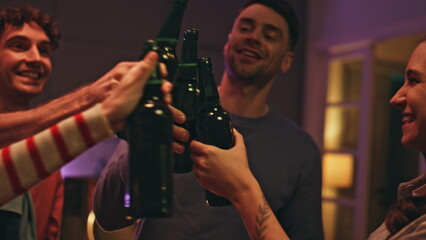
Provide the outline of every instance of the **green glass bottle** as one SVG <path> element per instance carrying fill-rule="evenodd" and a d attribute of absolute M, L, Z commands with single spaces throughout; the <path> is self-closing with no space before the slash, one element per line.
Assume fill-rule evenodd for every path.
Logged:
<path fill-rule="evenodd" d="M 174 86 L 172 94 L 173 98 L 173 106 L 183 112 L 186 116 L 186 122 L 180 126 L 189 131 L 192 140 L 195 135 L 195 121 L 198 114 L 200 101 L 200 91 L 198 85 L 197 49 L 198 31 L 194 29 L 189 29 L 184 31 L 183 43 L 181 53 L 181 60 L 178 66 L 178 72 L 174 82 Z M 175 154 L 175 173 L 185 173 L 191 171 L 193 162 L 190 156 L 189 142 L 183 143 L 186 151 L 182 154 Z"/>
<path fill-rule="evenodd" d="M 178 66 L 178 58 L 176 54 L 176 49 L 180 33 L 181 26 L 186 8 L 188 0 L 174 0 L 172 7 L 169 12 L 167 17 L 160 30 L 156 38 L 156 41 L 159 47 L 160 58 L 160 62 L 163 62 L 166 66 L 168 73 L 166 80 L 173 81 L 176 75 Z"/>
<path fill-rule="evenodd" d="M 180 33 L 181 26 L 186 8 L 188 0 L 173 0 L 171 9 L 170 9 L 166 18 L 157 35 L 156 40 L 159 50 L 159 61 L 165 64 L 167 71 L 167 75 L 166 79 L 171 82 L 173 81 L 176 76 L 179 60 L 176 54 L 176 49 Z M 118 132 L 117 135 L 124 140 L 128 139 L 127 133 L 123 132 Z M 140 59 L 144 57 L 144 52 L 143 50 Z"/>
<path fill-rule="evenodd" d="M 170 216 L 172 212 L 172 183 L 173 163 L 172 140 L 173 142 L 172 127 L 172 116 L 169 108 L 163 101 L 163 94 L 161 90 L 162 83 L 158 65 L 155 70 L 147 81 L 142 98 L 134 111 L 127 119 L 127 128 L 129 140 L 129 176 L 130 208 L 129 214 L 132 218 L 153 217 L 163 217 Z M 145 53 L 152 51 L 158 51 L 158 47 L 154 41 L 147 41 L 145 44 Z"/>
<path fill-rule="evenodd" d="M 226 111 L 222 108 L 213 72 L 211 60 L 207 58 L 200 59 L 198 64 L 200 73 L 199 75 L 201 95 L 201 109 L 197 117 L 196 132 L 197 140 L 203 143 L 215 146 L 219 148 L 226 149 L 232 148 L 234 145 L 233 129 L 230 117 Z M 206 190 L 206 203 L 210 206 L 226 206 L 231 204 L 226 198 L 218 196 Z"/>

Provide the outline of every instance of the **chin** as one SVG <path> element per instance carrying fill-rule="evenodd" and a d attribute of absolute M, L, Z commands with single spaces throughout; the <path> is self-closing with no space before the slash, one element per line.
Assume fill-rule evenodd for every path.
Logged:
<path fill-rule="evenodd" d="M 37 85 L 33 86 L 25 86 L 18 90 L 23 94 L 30 95 L 38 95 L 42 93 L 44 89 L 44 85 Z"/>
<path fill-rule="evenodd" d="M 413 150 L 422 152 L 426 152 L 426 147 L 425 143 L 420 143 L 423 142 L 418 139 L 406 137 L 403 136 L 401 140 L 402 145 L 407 148 Z"/>
<path fill-rule="evenodd" d="M 20 95 L 23 97 L 29 99 L 27 100 L 32 100 L 34 98 L 38 96 L 42 93 L 43 90 L 27 90 L 25 91 L 20 91 Z"/>

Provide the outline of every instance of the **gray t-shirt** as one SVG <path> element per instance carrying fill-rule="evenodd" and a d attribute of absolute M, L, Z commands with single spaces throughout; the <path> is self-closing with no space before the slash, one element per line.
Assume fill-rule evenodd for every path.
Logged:
<path fill-rule="evenodd" d="M 310 137 L 296 125 L 272 109 L 266 116 L 259 118 L 247 118 L 231 115 L 234 127 L 244 136 L 250 168 L 261 186 L 265 196 L 275 214 L 289 236 L 293 239 L 323 239 L 321 212 L 321 161 L 319 151 Z M 170 218 L 156 218 L 146 219 L 138 227 L 137 239 L 149 240 L 153 239 L 194 240 L 212 239 L 231 240 L 249 239 L 247 232 L 237 212 L 233 206 L 223 207 L 210 207 L 205 204 L 204 190 L 199 186 L 193 173 L 174 174 L 174 215 Z M 120 144 L 115 154 L 115 159 L 111 159 L 99 180 L 94 195 L 94 208 L 98 222 L 109 231 L 131 224 L 131 222 L 124 219 L 122 195 L 124 191 L 124 182 L 127 178 L 127 146 Z"/>

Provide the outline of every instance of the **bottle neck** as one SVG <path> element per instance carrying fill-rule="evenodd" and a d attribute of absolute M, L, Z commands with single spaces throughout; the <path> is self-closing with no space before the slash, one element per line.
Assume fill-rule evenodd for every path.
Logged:
<path fill-rule="evenodd" d="M 205 106 L 206 107 L 210 108 L 218 106 L 220 107 L 220 98 L 215 80 L 214 79 L 211 72 L 207 72 L 209 73 L 207 75 L 204 68 L 203 70 L 201 65 L 201 70 L 200 85 L 202 90 L 201 91 L 201 97 L 203 102 Z"/>
<path fill-rule="evenodd" d="M 195 63 L 180 63 L 178 68 L 179 70 L 178 71 L 177 80 L 183 80 L 190 81 L 194 83 L 198 83 L 198 70 L 197 63 L 193 62 Z"/>
<path fill-rule="evenodd" d="M 162 91 L 161 90 L 161 81 L 160 83 L 156 82 L 152 83 L 147 83 L 144 90 L 143 97 L 145 99 L 149 99 L 162 102 L 163 100 L 164 95 Z"/>
<path fill-rule="evenodd" d="M 208 96 L 210 97 L 205 97 L 203 100 L 203 107 L 206 109 L 218 108 L 222 108 L 221 105 L 219 97 L 215 96 Z"/>
<path fill-rule="evenodd" d="M 167 52 L 173 51 L 174 53 L 177 46 L 177 42 L 178 42 L 177 38 L 157 38 L 156 41 L 160 49 L 165 49 L 169 51 Z"/>
<path fill-rule="evenodd" d="M 185 40 L 183 43 L 182 47 L 181 58 L 181 62 L 184 63 L 196 63 L 197 61 L 197 54 L 198 56 L 197 49 L 197 42 L 193 40 Z"/>
<path fill-rule="evenodd" d="M 175 0 L 172 7 L 167 16 L 167 18 L 161 28 L 157 36 L 157 40 L 166 38 L 169 39 L 178 39 L 183 18 L 187 3 L 188 0 Z"/>

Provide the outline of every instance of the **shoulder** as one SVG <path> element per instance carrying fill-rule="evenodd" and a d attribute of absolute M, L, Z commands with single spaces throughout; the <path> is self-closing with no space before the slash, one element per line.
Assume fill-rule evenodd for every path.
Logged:
<path fill-rule="evenodd" d="M 389 235 L 389 233 L 387 229 L 386 228 L 385 223 L 382 223 L 382 225 L 369 235 L 368 239 L 366 240 L 382 240 L 386 239 Z"/>
<path fill-rule="evenodd" d="M 124 140 L 120 139 L 119 140 L 113 153 L 109 159 L 107 164 L 102 172 L 101 176 L 104 175 L 114 173 L 121 175 L 122 175 L 122 172 L 127 172 L 128 162 L 127 160 L 128 156 L 128 142 Z"/>
<path fill-rule="evenodd" d="M 316 144 L 311 137 L 302 127 L 298 125 L 283 114 L 279 112 L 272 108 L 268 116 L 268 121 L 267 125 L 273 128 L 275 133 L 280 136 L 284 137 L 291 140 L 294 144 L 311 150 L 317 152 L 318 152 L 318 148 Z"/>
<path fill-rule="evenodd" d="M 398 187 L 398 195 L 401 196 L 405 197 L 406 196 L 411 196 L 413 191 L 421 186 L 426 184 L 426 173 L 423 173 L 417 177 L 407 182 L 400 183 Z"/>
<path fill-rule="evenodd" d="M 426 214 L 424 214 L 412 222 L 402 229 L 396 234 L 392 236 L 389 240 L 394 240 L 399 239 L 399 240 L 403 239 L 418 240 L 422 239 L 426 239 Z"/>

